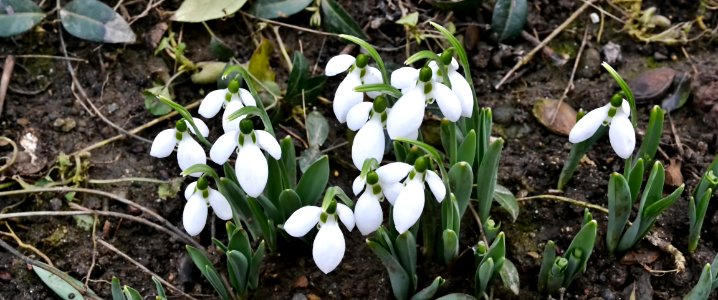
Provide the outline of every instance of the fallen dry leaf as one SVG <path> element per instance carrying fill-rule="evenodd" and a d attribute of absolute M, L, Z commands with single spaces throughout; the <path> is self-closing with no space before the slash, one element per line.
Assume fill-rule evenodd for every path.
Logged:
<path fill-rule="evenodd" d="M 533 109 L 533 113 L 539 122 L 552 132 L 564 136 L 568 136 L 570 131 L 576 123 L 577 112 L 565 102 L 559 105 L 559 101 L 551 99 L 540 99 L 535 102 Z"/>

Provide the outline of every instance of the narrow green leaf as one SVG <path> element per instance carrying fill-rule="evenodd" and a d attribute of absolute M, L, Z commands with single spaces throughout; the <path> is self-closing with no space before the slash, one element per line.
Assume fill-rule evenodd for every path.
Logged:
<path fill-rule="evenodd" d="M 494 7 L 491 26 L 492 31 L 500 43 L 518 37 L 522 31 L 527 18 L 528 9 L 527 0 L 498 0 Z"/>
<path fill-rule="evenodd" d="M 631 195 L 631 199 L 633 203 L 637 200 L 640 193 L 643 182 L 643 177 L 645 168 L 644 163 L 644 158 L 639 158 L 630 172 L 630 174 L 628 177 L 628 185 Z"/>
<path fill-rule="evenodd" d="M 248 287 L 253 290 L 257 288 L 259 280 L 260 274 L 260 268 L 262 264 L 265 254 L 265 242 L 261 241 L 254 254 L 251 261 L 250 268 L 248 274 Z"/>
<path fill-rule="evenodd" d="M 637 113 L 636 109 L 635 98 L 630 88 L 623 78 L 619 75 L 617 71 L 607 63 L 603 61 L 602 65 L 609 73 L 614 79 L 620 87 L 623 93 L 623 95 L 629 103 L 631 112 L 630 113 L 631 121 L 635 129 L 637 123 Z"/>
<path fill-rule="evenodd" d="M 435 300 L 476 300 L 477 298 L 471 295 L 460 293 L 453 293 L 438 298 Z"/>
<path fill-rule="evenodd" d="M 265 194 L 268 199 L 278 207 L 280 193 L 285 189 L 290 188 L 284 173 L 281 168 L 284 166 L 280 162 L 269 156 L 267 158 L 268 172 L 268 176 L 267 183 L 265 189 Z"/>
<path fill-rule="evenodd" d="M 463 216 L 469 204 L 471 193 L 473 189 L 473 172 L 469 163 L 463 162 L 458 162 L 452 166 L 448 173 L 449 177 L 449 184 L 451 192 L 455 195 L 457 202 L 459 211 L 458 215 Z"/>
<path fill-rule="evenodd" d="M 152 276 L 152 279 L 155 284 L 156 291 L 157 293 L 156 300 L 167 300 L 167 297 L 165 291 L 161 282 L 158 277 L 154 276 Z"/>
<path fill-rule="evenodd" d="M 252 106 L 246 106 L 242 108 L 229 115 L 228 118 L 230 120 L 234 120 L 244 115 L 254 115 L 259 117 L 263 124 L 265 130 L 273 134 L 271 121 L 267 115 L 263 110 L 258 107 Z M 258 103 L 262 101 L 258 98 L 255 98 Z"/>
<path fill-rule="evenodd" d="M 400 98 L 403 94 L 399 90 L 388 84 L 380 83 L 376 84 L 366 84 L 360 85 L 354 88 L 354 91 L 366 93 L 367 92 L 379 92 L 391 96 L 395 98 Z"/>
<path fill-rule="evenodd" d="M 327 185 L 329 177 L 329 166 L 328 157 L 324 155 L 307 169 L 297 185 L 296 191 L 302 200 L 302 206 L 313 205 L 319 200 Z"/>
<path fill-rule="evenodd" d="M 459 244 L 459 240 L 457 234 L 451 229 L 445 229 L 442 234 L 443 254 L 443 258 L 444 264 L 448 264 L 454 260 L 458 256 Z"/>
<path fill-rule="evenodd" d="M 377 243 L 371 240 L 367 240 L 367 245 L 383 263 L 389 275 L 393 293 L 395 298 L 400 299 L 406 299 L 408 298 L 411 281 L 408 274 L 394 256 L 387 251 L 387 250 Z"/>
<path fill-rule="evenodd" d="M 243 223 L 247 225 L 247 229 L 254 239 L 261 235 L 261 229 L 259 223 L 252 216 L 252 212 L 246 200 L 247 197 L 237 184 L 237 183 L 228 178 L 221 178 L 218 184 L 218 189 L 227 199 L 234 212 L 234 222 L 237 224 Z"/>
<path fill-rule="evenodd" d="M 249 263 L 245 255 L 237 251 L 231 251 L 227 252 L 228 272 L 230 279 L 230 281 L 235 291 L 241 295 L 245 294 L 247 286 L 247 274 L 249 267 Z"/>
<path fill-rule="evenodd" d="M 548 278 L 555 261 L 556 257 L 556 249 L 554 241 L 548 241 L 544 248 L 542 262 L 540 270 L 538 276 L 538 288 L 539 292 L 546 292 L 547 288 Z"/>
<path fill-rule="evenodd" d="M 246 2 L 246 0 L 236 0 L 232 1 L 218 0 L 184 0 L 177 11 L 175 11 L 172 20 L 180 22 L 189 22 L 194 23 L 201 22 L 228 17 L 238 11 Z"/>
<path fill-rule="evenodd" d="M 476 143 L 477 139 L 476 137 L 476 133 L 472 128 L 465 137 L 463 141 L 460 145 L 458 149 L 458 161 L 462 161 L 466 162 L 470 165 L 473 165 L 476 155 Z"/>
<path fill-rule="evenodd" d="M 227 300 L 231 299 L 229 292 L 224 284 L 221 279 L 215 268 L 210 265 L 205 266 L 205 270 L 204 274 L 206 279 L 208 280 L 215 290 L 223 300 Z"/>
<path fill-rule="evenodd" d="M 228 250 L 227 245 L 226 245 L 222 242 L 214 237 L 212 237 L 212 241 L 215 246 L 223 253 L 226 253 Z"/>
<path fill-rule="evenodd" d="M 264 239 L 268 244 L 270 249 L 273 250 L 276 245 L 274 237 L 275 237 L 275 230 L 274 226 L 269 224 L 274 223 L 268 220 L 261 206 L 257 202 L 257 200 L 251 197 L 247 197 L 247 202 L 252 212 L 252 216 L 259 224 Z"/>
<path fill-rule="evenodd" d="M 341 6 L 341 5 L 334 0 L 321 0 L 322 24 L 327 31 L 342 34 L 348 34 L 365 39 L 366 39 L 366 36 L 359 25 L 354 20 Z"/>
<path fill-rule="evenodd" d="M 482 108 L 478 118 L 478 126 L 477 146 L 477 166 L 480 165 L 484 158 L 485 154 L 489 147 L 492 128 L 492 112 L 490 108 Z"/>
<path fill-rule="evenodd" d="M 245 230 L 239 227 L 231 237 L 228 244 L 228 249 L 227 253 L 230 251 L 238 251 L 246 257 L 251 257 L 253 253 L 251 247 L 250 240 L 249 242 L 248 236 Z"/>
<path fill-rule="evenodd" d="M 711 265 L 707 263 L 704 267 L 700 277 L 698 281 L 691 291 L 682 299 L 687 300 L 708 300 L 712 289 L 711 285 L 713 280 L 711 272 Z"/>
<path fill-rule="evenodd" d="M 205 164 L 196 164 L 189 167 L 183 171 L 181 173 L 182 176 L 188 176 L 189 174 L 198 173 L 202 173 L 210 176 L 216 180 L 220 179 L 219 178 L 219 177 L 215 170 L 211 167 Z"/>
<path fill-rule="evenodd" d="M 449 42 L 453 48 L 458 57 L 458 60 L 463 70 L 465 78 L 470 85 L 472 92 L 474 103 L 474 109 L 473 116 L 476 116 L 478 111 L 478 103 L 476 97 L 476 93 L 470 71 L 472 66 L 469 63 L 468 56 L 463 46 L 463 43 L 456 38 L 451 32 L 444 27 L 437 23 L 430 21 L 429 23 L 439 31 Z"/>
<path fill-rule="evenodd" d="M 700 239 L 700 235 L 704 220 L 707 210 L 709 201 L 712 195 L 712 189 L 709 188 L 703 195 L 696 205 L 695 201 L 692 196 L 689 203 L 689 239 L 688 248 L 689 252 L 693 253 L 697 249 L 698 243 Z"/>
<path fill-rule="evenodd" d="M 60 11 L 60 17 L 63 27 L 71 34 L 76 37 L 96 42 L 113 43 L 134 43 L 137 38 L 127 22 L 109 6 L 97 0 L 74 0 L 64 6 Z"/>
<path fill-rule="evenodd" d="M 566 160 L 559 176 L 557 187 L 557 189 L 562 190 L 564 189 L 566 185 L 573 175 L 578 166 L 578 164 L 581 159 L 595 143 L 599 139 L 607 132 L 608 128 L 607 126 L 601 126 L 592 137 L 578 144 L 573 144 L 569 156 Z"/>
<path fill-rule="evenodd" d="M 439 56 L 434 52 L 429 50 L 422 50 L 415 53 L 405 60 L 404 63 L 406 65 L 410 65 L 421 60 L 429 60 L 439 62 L 440 60 Z"/>
<path fill-rule="evenodd" d="M 359 37 L 343 34 L 339 34 L 339 37 L 352 42 L 358 45 L 364 49 L 366 53 L 370 55 L 377 65 L 379 70 L 382 74 L 383 83 L 390 84 L 390 79 L 383 61 L 381 57 L 373 46 L 365 41 Z"/>
<path fill-rule="evenodd" d="M 694 192 L 694 197 L 697 199 L 701 199 L 703 195 L 708 188 L 712 188 L 715 192 L 718 185 L 718 155 L 716 155 L 713 161 L 703 175 L 697 187 Z"/>
<path fill-rule="evenodd" d="M 648 164 L 652 163 L 660 143 L 660 139 L 662 135 L 664 122 L 664 112 L 659 106 L 654 106 L 651 110 L 649 121 L 644 138 L 642 142 L 641 146 L 635 156 L 634 160 L 641 158 Z"/>
<path fill-rule="evenodd" d="M 574 268 L 570 268 L 570 272 L 567 272 L 564 281 L 564 287 L 568 287 L 573 280 L 578 274 L 578 272 L 585 272 L 587 265 L 594 248 L 597 232 L 597 222 L 594 220 L 582 227 L 580 231 L 578 232 L 565 252 L 564 257 L 570 261 L 576 261 Z"/>
<path fill-rule="evenodd" d="M 39 6 L 32 1 L 28 0 L 5 0 L 0 5 L 0 37 L 7 37 L 23 33 L 29 30 L 42 20 L 44 18 L 44 14 Z"/>
<path fill-rule="evenodd" d="M 518 271 L 516 267 L 510 260 L 506 259 L 504 262 L 503 267 L 500 269 L 499 274 L 505 287 L 506 287 L 510 290 L 517 296 L 519 295 L 520 284 L 520 280 Z"/>
<path fill-rule="evenodd" d="M 633 201 L 631 198 L 631 192 L 629 189 L 628 183 L 622 175 L 614 172 L 609 179 L 608 192 L 608 208 L 609 212 L 606 236 L 606 245 L 609 253 L 613 253 L 617 247 L 629 218 L 631 211 Z"/>
<path fill-rule="evenodd" d="M 310 4 L 313 0 L 254 0 L 249 10 L 250 13 L 256 17 L 269 19 L 286 18 L 300 12 Z"/>
<path fill-rule="evenodd" d="M 61 272 L 67 276 L 64 279 L 45 269 L 54 267 L 48 265 L 41 267 L 33 264 L 32 269 L 44 283 L 62 299 L 67 300 L 80 300 L 85 299 L 82 293 L 74 287 L 83 287 L 84 284 L 63 272 L 55 269 L 57 272 Z M 87 292 L 96 297 L 93 291 L 87 289 Z M 65 280 L 71 280 L 72 284 L 67 281 Z"/>
<path fill-rule="evenodd" d="M 291 187 L 295 187 L 297 183 L 296 172 L 296 154 L 293 139 L 289 136 L 287 136 L 280 141 L 280 145 L 282 153 L 281 162 L 283 163 L 284 167 L 285 174 Z"/>
<path fill-rule="evenodd" d="M 287 89 L 284 98 L 291 106 L 300 106 L 304 104 L 308 107 L 312 105 L 323 90 L 326 80 L 326 76 L 322 75 L 314 76 L 310 73 L 308 62 L 301 52 L 295 51 L 293 55 L 292 67 L 287 85 Z"/>
<path fill-rule="evenodd" d="M 478 213 L 483 223 L 488 219 L 492 202 L 494 197 L 498 169 L 498 165 L 504 141 L 499 138 L 489 145 L 484 157 L 480 164 L 477 179 L 477 187 Z"/>
<path fill-rule="evenodd" d="M 493 277 L 495 265 L 494 267 L 494 261 L 492 258 L 488 258 L 482 262 L 477 270 L 475 277 L 476 294 L 478 298 L 483 298 L 487 287 L 489 283 Z"/>
<path fill-rule="evenodd" d="M 512 192 L 505 187 L 499 184 L 495 184 L 494 200 L 499 203 L 501 207 L 511 215 L 513 223 L 517 220 L 519 213 L 519 207 L 516 198 Z"/>
<path fill-rule="evenodd" d="M 111 287 L 112 299 L 115 300 L 126 300 L 126 299 L 122 291 L 122 289 L 120 285 L 120 280 L 116 277 L 113 276 L 111 283 Z"/>
<path fill-rule="evenodd" d="M 438 276 L 433 280 L 431 284 L 417 293 L 413 296 L 412 295 L 411 300 L 428 300 L 433 299 L 434 296 L 439 288 L 443 285 L 445 281 L 442 277 Z"/>
<path fill-rule="evenodd" d="M 280 208 L 282 209 L 284 216 L 285 220 L 289 218 L 295 211 L 302 207 L 302 202 L 300 197 L 294 190 L 290 189 L 286 189 L 282 191 L 279 197 Z"/>
<path fill-rule="evenodd" d="M 409 277 L 411 285 L 409 290 L 412 291 L 416 289 L 417 280 L 416 265 L 417 255 L 416 242 L 414 236 L 408 231 L 398 236 L 397 237 L 394 244 L 399 261 Z"/>
<path fill-rule="evenodd" d="M 141 294 L 136 290 L 126 285 L 125 285 L 123 289 L 123 293 L 128 300 L 143 300 L 143 298 Z"/>

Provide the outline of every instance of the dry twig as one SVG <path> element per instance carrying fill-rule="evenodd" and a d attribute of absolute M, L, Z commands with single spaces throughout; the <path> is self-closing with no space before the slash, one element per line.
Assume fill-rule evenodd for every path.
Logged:
<path fill-rule="evenodd" d="M 0 78 L 0 116 L 1 118 L 4 105 L 4 101 L 6 96 L 7 91 L 14 67 L 15 60 L 12 55 L 8 55 L 5 59 L 2 75 Z"/>

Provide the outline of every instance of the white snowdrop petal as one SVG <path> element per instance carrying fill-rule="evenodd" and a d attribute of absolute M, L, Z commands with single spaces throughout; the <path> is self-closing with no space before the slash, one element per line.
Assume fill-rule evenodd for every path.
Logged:
<path fill-rule="evenodd" d="M 626 116 L 630 116 L 631 111 L 629 102 L 627 100 L 623 99 L 621 106 L 621 110 L 624 112 Z"/>
<path fill-rule="evenodd" d="M 423 88 L 418 87 L 410 90 L 400 98 L 397 101 L 389 112 L 387 117 L 386 128 L 391 139 L 403 138 L 407 138 L 413 135 L 419 128 L 424 118 L 425 100 Z"/>
<path fill-rule="evenodd" d="M 255 135 L 257 139 L 257 145 L 271 155 L 275 160 L 279 160 L 281 157 L 281 148 L 275 137 L 268 132 L 263 130 L 254 130 Z"/>
<path fill-rule="evenodd" d="M 403 68 L 396 69 L 390 76 L 391 85 L 400 90 L 414 86 L 419 78 L 419 70 L 414 68 L 408 67 L 401 67 Z"/>
<path fill-rule="evenodd" d="M 199 194 L 195 194 L 188 200 L 184 208 L 183 213 L 183 225 L 185 229 L 190 236 L 195 236 L 199 234 L 203 229 L 205 225 L 208 211 L 207 207 L 206 202 L 203 197 Z"/>
<path fill-rule="evenodd" d="M 366 159 L 374 158 L 377 162 L 381 162 L 384 155 L 385 141 L 383 128 L 380 119 L 376 118 L 373 118 L 361 128 L 356 135 L 353 141 L 351 154 L 354 165 L 357 169 L 361 170 Z"/>
<path fill-rule="evenodd" d="M 333 102 L 333 110 L 340 123 L 346 122 L 347 115 L 350 109 L 363 101 L 363 93 L 354 91 L 354 88 L 361 84 L 359 76 L 351 72 L 338 86 Z"/>
<path fill-rule="evenodd" d="M 198 109 L 198 113 L 205 118 L 211 118 L 215 116 L 221 109 L 225 100 L 225 97 L 228 92 L 228 89 L 218 89 L 220 90 L 215 90 L 209 93 L 205 96 Z"/>
<path fill-rule="evenodd" d="M 336 212 L 339 218 L 348 230 L 348 231 L 352 231 L 355 225 L 355 220 L 353 211 L 349 207 L 344 204 L 340 203 L 337 203 Z"/>
<path fill-rule="evenodd" d="M 328 223 L 322 224 L 314 240 L 312 252 L 314 261 L 321 271 L 327 274 L 335 269 L 339 264 L 344 256 L 345 248 L 345 242 L 344 237 L 336 221 L 328 220 Z"/>
<path fill-rule="evenodd" d="M 193 117 L 193 121 L 195 124 L 200 133 L 203 137 L 207 137 L 209 133 L 209 130 L 206 124 L 200 119 Z M 193 128 L 188 121 L 185 120 L 188 129 L 192 134 L 197 135 Z"/>
<path fill-rule="evenodd" d="M 238 137 L 239 131 L 235 130 L 224 133 L 214 143 L 210 150 L 210 157 L 212 161 L 220 165 L 224 164 L 235 151 L 237 147 L 238 143 Z"/>
<path fill-rule="evenodd" d="M 198 164 L 206 164 L 206 155 L 201 145 L 196 141 L 189 136 L 185 136 L 182 141 L 179 142 L 177 150 L 177 154 L 178 164 L 181 170 L 183 171 L 193 165 Z M 195 177 L 199 177 L 203 174 L 200 172 L 196 172 L 189 175 Z"/>
<path fill-rule="evenodd" d="M 397 198 L 394 204 L 393 214 L 393 218 L 396 230 L 401 234 L 405 232 L 417 222 L 421 215 L 424 205 L 424 195 L 423 182 L 417 178 L 408 182 Z"/>
<path fill-rule="evenodd" d="M 383 220 L 383 214 L 382 209 L 377 197 L 370 190 L 361 195 L 357 201 L 355 208 L 355 219 L 356 225 L 360 232 L 365 236 L 375 231 L 381 224 Z"/>
<path fill-rule="evenodd" d="M 242 102 L 245 106 L 256 106 L 256 100 L 248 90 L 241 88 L 239 90 L 239 95 Z"/>
<path fill-rule="evenodd" d="M 432 94 L 444 116 L 449 120 L 453 122 L 457 121 L 461 117 L 462 111 L 462 106 L 460 101 L 454 92 L 449 88 L 445 85 L 441 83 L 433 82 L 433 87 Z"/>
<path fill-rule="evenodd" d="M 426 171 L 426 176 L 425 181 L 428 185 L 437 202 L 441 203 L 446 196 L 446 188 L 443 182 L 436 172 L 430 170 Z"/>
<path fill-rule="evenodd" d="M 366 180 L 360 176 L 357 176 L 353 182 L 352 186 L 352 190 L 354 194 L 355 195 L 359 195 L 359 194 L 364 188 L 366 184 Z"/>
<path fill-rule="evenodd" d="M 194 194 L 197 183 L 196 181 L 192 182 L 193 183 L 188 184 L 184 192 L 184 196 L 186 200 L 189 200 L 193 194 Z"/>
<path fill-rule="evenodd" d="M 369 118 L 369 114 L 373 107 L 373 102 L 362 102 L 353 106 L 348 112 L 346 118 L 347 127 L 352 130 L 355 131 L 359 130 L 366 123 Z"/>
<path fill-rule="evenodd" d="M 632 153 L 635 147 L 636 142 L 635 133 L 633 126 L 627 115 L 622 112 L 617 112 L 611 123 L 609 130 L 609 136 L 611 145 L 617 155 L 626 160 Z"/>
<path fill-rule="evenodd" d="M 450 65 L 448 67 L 449 70 L 454 70 L 452 71 L 458 70 L 459 66 L 459 64 L 457 60 L 453 57 L 452 58 Z"/>
<path fill-rule="evenodd" d="M 610 104 L 605 106 L 597 108 L 593 110 L 588 113 L 577 122 L 571 130 L 569 134 L 569 141 L 574 144 L 582 142 L 591 137 L 598 129 L 602 125 L 603 121 L 607 118 L 607 114 L 610 106 Z"/>
<path fill-rule="evenodd" d="M 251 197 L 257 197 L 262 193 L 266 185 L 268 177 L 268 165 L 266 159 L 259 148 L 255 145 L 250 143 L 245 143 L 245 146 L 241 147 L 238 153 L 235 168 L 237 174 L 237 178 L 242 189 Z"/>
<path fill-rule="evenodd" d="M 154 157 L 161 158 L 168 157 L 173 151 L 177 143 L 175 134 L 176 130 L 173 128 L 162 130 L 155 138 L 151 146 L 150 155 Z"/>
<path fill-rule="evenodd" d="M 232 218 L 232 209 L 227 199 L 218 191 L 211 188 L 207 188 L 209 193 L 208 198 L 210 204 L 215 214 L 218 217 L 223 220 L 228 220 Z"/>
<path fill-rule="evenodd" d="M 382 187 L 382 192 L 387 200 L 389 201 L 391 205 L 394 205 L 396 200 L 401 192 L 404 188 L 404 187 L 403 183 L 397 182 L 392 182 L 390 183 L 380 183 L 381 189 Z"/>
<path fill-rule="evenodd" d="M 383 183 L 389 183 L 398 182 L 407 176 L 409 172 L 413 169 L 413 166 L 406 163 L 400 162 L 393 162 L 380 167 L 375 171 L 379 177 L 379 181 Z"/>
<path fill-rule="evenodd" d="M 330 58 L 325 68 L 325 72 L 326 76 L 334 76 L 345 71 L 354 64 L 356 59 L 352 56 L 347 54 L 341 54 Z"/>
<path fill-rule="evenodd" d="M 290 235 L 294 237 L 301 237 L 305 235 L 319 222 L 322 211 L 321 207 L 313 206 L 304 206 L 295 211 L 286 221 L 283 226 L 284 230 Z"/>
<path fill-rule="evenodd" d="M 467 117 L 471 117 L 474 108 L 474 104 L 473 95 L 470 84 L 467 82 L 466 78 L 459 73 L 455 71 L 451 71 L 448 75 L 449 79 L 451 83 L 451 89 L 460 101 L 461 107 L 461 116 Z"/>
<path fill-rule="evenodd" d="M 245 106 L 239 101 L 230 101 L 226 106 L 222 118 L 222 125 L 224 132 L 237 131 L 239 130 L 239 122 L 247 116 L 241 116 L 233 120 L 229 120 L 229 116 Z"/>
<path fill-rule="evenodd" d="M 364 84 L 378 84 L 383 83 L 383 81 L 381 71 L 374 67 L 369 66 L 365 68 L 366 72 L 365 76 L 362 79 Z M 381 95 L 381 92 L 367 92 L 367 96 L 368 96 L 373 99 Z"/>

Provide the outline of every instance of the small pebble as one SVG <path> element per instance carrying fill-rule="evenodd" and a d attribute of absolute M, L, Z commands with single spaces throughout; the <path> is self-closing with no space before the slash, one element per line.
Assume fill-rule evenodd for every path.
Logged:
<path fill-rule="evenodd" d="M 26 118 L 20 118 L 16 120 L 16 123 L 19 125 L 23 126 L 23 127 L 28 125 L 29 124 L 29 120 Z"/>
<path fill-rule="evenodd" d="M 56 118 L 52 125 L 54 128 L 58 129 L 63 132 L 68 132 L 72 130 L 77 126 L 77 122 L 74 119 L 70 118 L 58 118 L 57 120 Z"/>
<path fill-rule="evenodd" d="M 304 294 L 300 293 L 297 293 L 292 296 L 291 300 L 307 300 L 308 298 Z"/>
<path fill-rule="evenodd" d="M 12 280 L 12 276 L 9 272 L 5 271 L 0 271 L 0 281 L 7 282 L 11 281 Z"/>
<path fill-rule="evenodd" d="M 58 211 L 62 209 L 63 201 L 58 198 L 51 198 L 49 202 L 51 207 L 53 211 Z"/>
<path fill-rule="evenodd" d="M 307 295 L 307 299 L 310 300 L 320 300 L 322 299 L 318 296 L 314 294 L 311 294 L 311 293 Z"/>
<path fill-rule="evenodd" d="M 308 279 L 306 276 L 302 275 L 295 280 L 293 287 L 298 288 L 304 288 L 308 287 L 309 283 Z"/>
<path fill-rule="evenodd" d="M 607 44 L 602 47 L 602 52 L 605 60 L 608 64 L 613 65 L 614 65 L 622 60 L 621 47 L 621 46 L 612 42 L 608 42 Z"/>

